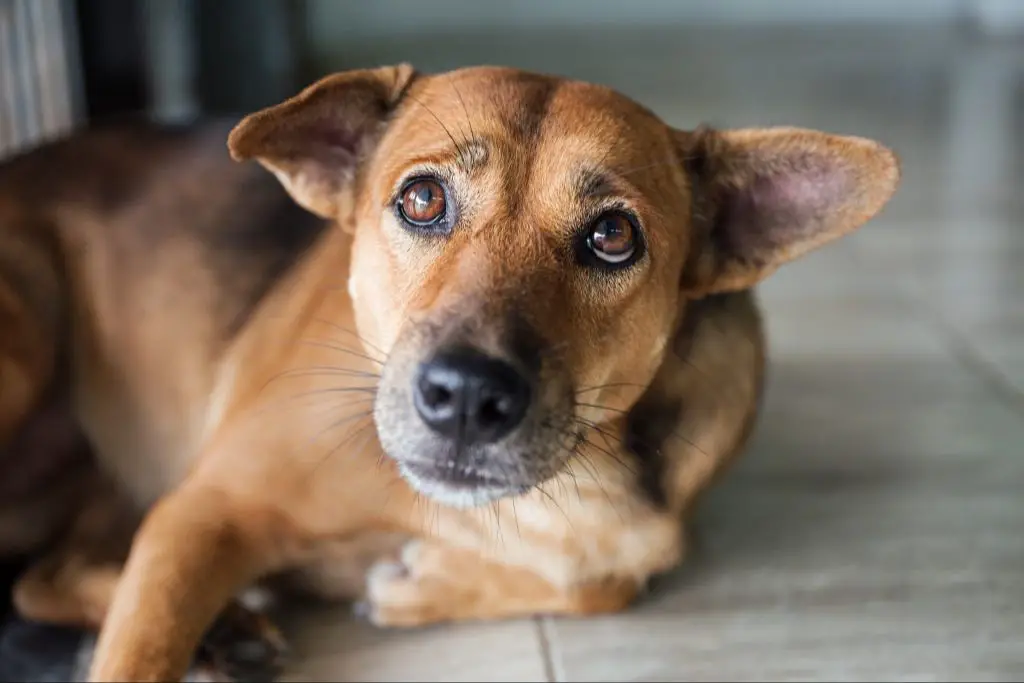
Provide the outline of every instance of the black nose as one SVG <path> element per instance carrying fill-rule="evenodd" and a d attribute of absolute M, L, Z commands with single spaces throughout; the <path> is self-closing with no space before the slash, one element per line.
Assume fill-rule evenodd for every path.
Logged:
<path fill-rule="evenodd" d="M 520 373 L 508 363 L 472 350 L 445 351 L 421 366 L 414 387 L 414 400 L 416 408 L 423 421 L 438 434 L 465 444 L 493 443 L 507 434 L 521 422 L 528 408 L 530 397 L 530 385 Z"/>

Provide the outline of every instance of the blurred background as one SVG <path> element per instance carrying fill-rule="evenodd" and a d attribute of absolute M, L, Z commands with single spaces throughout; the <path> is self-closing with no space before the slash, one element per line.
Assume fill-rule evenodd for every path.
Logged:
<path fill-rule="evenodd" d="M 35 132 L 129 111 L 146 110 L 165 118 L 188 117 L 199 111 L 243 112 L 278 101 L 312 79 L 331 71 L 405 59 L 428 71 L 479 63 L 501 63 L 601 81 L 659 105 L 684 103 L 688 109 L 667 116 L 723 117 L 741 113 L 750 121 L 789 115 L 774 102 L 809 96 L 846 102 L 847 120 L 855 121 L 883 100 L 896 107 L 927 101 L 931 119 L 962 115 L 956 97 L 990 101 L 991 116 L 1004 116 L 1019 93 L 1019 60 L 996 56 L 1009 51 L 1019 58 L 1019 43 L 1006 49 L 1024 30 L 1024 4 L 1018 0 L 539 0 L 508 2 L 367 0 L 1 0 L 0 5 L 0 142 L 8 147 L 33 140 Z"/>
<path fill-rule="evenodd" d="M 0 158 L 93 121 L 142 110 L 162 120 L 182 120 L 210 112 L 244 113 L 280 100 L 326 72 L 408 60 L 426 72 L 482 63 L 517 66 L 605 83 L 637 99 L 678 127 L 798 125 L 876 138 L 896 149 L 903 161 L 904 185 L 886 212 L 855 235 L 782 270 L 762 287 L 772 345 L 766 411 L 749 455 L 709 498 L 699 512 L 693 561 L 634 611 L 614 617 L 580 621 L 549 619 L 399 633 L 379 633 L 332 609 L 300 613 L 290 624 L 299 656 L 295 677 L 356 680 L 1017 680 L 1024 668 L 1024 506 L 1019 495 L 1024 476 L 1024 97 L 1024 0 L 77 0 L 0 0 Z"/>
<path fill-rule="evenodd" d="M 1007 141 L 1020 107 L 1024 2 L 1018 0 L 521 0 L 514 2 L 447 0 L 216 0 L 0 0 L 0 156 L 88 122 L 141 110 L 166 121 L 184 119 L 203 113 L 244 113 L 280 100 L 319 76 L 337 70 L 407 60 L 426 72 L 482 63 L 511 65 L 602 82 L 643 101 L 675 125 L 765 125 L 776 123 L 844 128 L 901 144 L 906 163 L 931 174 L 950 173 L 960 189 L 991 187 L 988 176 L 1006 173 L 1021 157 Z M 943 185 L 931 184 L 933 202 L 943 203 Z M 944 144 L 926 144 L 940 132 Z"/>

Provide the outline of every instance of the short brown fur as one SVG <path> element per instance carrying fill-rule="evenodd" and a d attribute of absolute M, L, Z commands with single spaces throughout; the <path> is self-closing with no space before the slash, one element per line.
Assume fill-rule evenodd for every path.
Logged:
<path fill-rule="evenodd" d="M 375 624 L 399 626 L 544 613 L 589 614 L 625 609 L 651 578 L 684 560 L 687 513 L 699 495 L 743 446 L 757 416 L 766 357 L 760 317 L 750 288 L 780 265 L 857 228 L 880 210 L 899 184 L 899 167 L 893 153 L 872 141 L 803 130 L 676 131 L 651 112 L 604 87 L 507 69 L 478 68 L 427 77 L 403 65 L 331 76 L 287 102 L 244 119 L 230 134 L 223 124 L 168 132 L 143 126 L 86 132 L 0 165 L 0 443 L 10 451 L 47 414 L 74 449 L 79 425 L 100 466 L 90 477 L 44 487 L 32 497 L 6 497 L 0 509 L 0 551 L 58 542 L 17 588 L 16 603 L 28 617 L 102 627 L 91 680 L 180 679 L 205 629 L 243 586 L 273 574 L 332 597 L 358 597 Z M 500 445 L 482 449 L 471 467 L 497 484 L 465 490 L 411 477 L 409 468 L 437 466 L 443 450 L 408 411 L 407 387 L 418 362 L 450 344 L 468 344 L 534 374 L 536 391 L 526 422 Z M 636 215 L 646 249 L 630 268 L 608 273 L 579 263 L 573 245 L 594 214 L 613 205 Z M 459 216 L 448 237 L 415 235 L 398 224 L 392 198 L 412 172 L 443 174 Z M 45 501 L 94 509 L 70 530 Z M 31 520 L 32 538 L 9 533 L 9 519 Z M 126 541 L 137 515 L 145 515 L 128 554 Z M 53 471 L 70 471 L 52 447 Z"/>

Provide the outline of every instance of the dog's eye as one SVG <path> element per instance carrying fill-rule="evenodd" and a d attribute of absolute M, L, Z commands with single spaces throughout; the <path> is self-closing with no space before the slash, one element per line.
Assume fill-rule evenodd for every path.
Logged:
<path fill-rule="evenodd" d="M 595 221 L 591 225 L 588 231 L 586 242 L 588 248 L 593 255 L 602 262 L 613 265 L 624 265 L 631 261 L 638 253 L 638 230 L 632 220 L 625 214 L 617 211 L 603 214 Z"/>
<path fill-rule="evenodd" d="M 446 215 L 447 203 L 444 189 L 438 181 L 430 178 L 421 178 L 409 182 L 402 190 L 398 204 L 399 211 L 403 219 L 410 224 L 417 227 L 423 227 L 432 226 L 442 221 Z"/>

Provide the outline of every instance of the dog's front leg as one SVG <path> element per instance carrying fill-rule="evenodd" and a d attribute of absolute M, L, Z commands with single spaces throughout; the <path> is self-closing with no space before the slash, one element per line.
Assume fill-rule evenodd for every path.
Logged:
<path fill-rule="evenodd" d="M 639 593 L 641 584 L 634 576 L 608 577 L 559 585 L 526 567 L 507 565 L 487 559 L 475 551 L 453 547 L 436 540 L 416 540 L 404 546 L 399 562 L 380 562 L 367 575 L 366 598 L 356 606 L 357 612 L 378 626 L 395 627 L 410 627 L 450 621 L 497 620 L 546 614 L 582 615 L 617 612 L 627 607 Z"/>
<path fill-rule="evenodd" d="M 101 631 L 89 677 L 90 681 L 170 681 L 183 679 L 203 634 L 234 595 L 265 572 L 275 551 L 267 543 L 268 514 L 238 501 L 210 484 L 187 484 L 158 503 L 145 520 L 135 538 L 126 567 Z"/>

